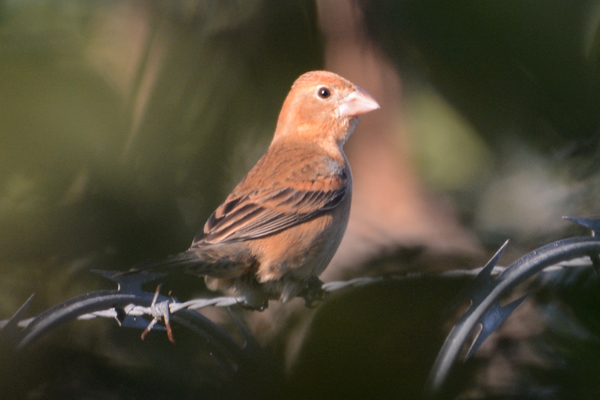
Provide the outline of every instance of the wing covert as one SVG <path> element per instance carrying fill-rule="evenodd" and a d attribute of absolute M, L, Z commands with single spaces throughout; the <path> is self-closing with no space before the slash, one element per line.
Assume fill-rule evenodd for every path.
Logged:
<path fill-rule="evenodd" d="M 301 185 L 309 188 L 305 190 L 298 190 L 292 187 L 277 188 L 260 191 L 251 191 L 242 196 L 236 195 L 235 191 L 227 199 L 211 216 L 206 223 L 204 229 L 196 237 L 192 246 L 202 243 L 223 243 L 258 238 L 272 234 L 308 220 L 336 207 L 346 196 L 346 175 L 342 169 L 341 173 L 327 179 L 327 185 L 320 185 L 320 189 L 310 191 L 310 182 Z"/>

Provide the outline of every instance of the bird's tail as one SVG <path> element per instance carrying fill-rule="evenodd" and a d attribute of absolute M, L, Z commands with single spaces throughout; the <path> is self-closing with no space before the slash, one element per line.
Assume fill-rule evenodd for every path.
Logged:
<path fill-rule="evenodd" d="M 173 255 L 158 261 L 149 261 L 138 264 L 126 271 L 115 274 L 115 276 L 121 276 L 139 273 L 145 271 L 163 271 L 167 272 L 174 269 L 187 268 L 197 265 L 200 266 L 205 263 L 195 254 L 189 254 L 192 252 L 188 251 Z"/>
<path fill-rule="evenodd" d="M 143 262 L 131 268 L 130 270 L 118 273 L 114 276 L 120 276 L 138 273 L 145 271 L 159 271 L 170 272 L 179 269 L 199 275 L 206 275 L 218 278 L 229 278 L 237 276 L 243 271 L 247 269 L 253 262 L 252 257 L 244 251 L 226 251 L 222 248 L 216 248 L 212 246 L 191 248 L 184 252 L 174 255 L 168 257 L 159 261 Z"/>

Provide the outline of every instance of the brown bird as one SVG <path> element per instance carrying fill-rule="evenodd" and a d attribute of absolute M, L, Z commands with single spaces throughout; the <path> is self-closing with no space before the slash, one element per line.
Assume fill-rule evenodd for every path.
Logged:
<path fill-rule="evenodd" d="M 213 290 L 234 287 L 250 307 L 265 308 L 269 299 L 280 299 L 284 302 L 301 295 L 309 303 L 322 295 L 321 282 L 318 278 L 333 257 L 343 237 L 349 218 L 352 190 L 352 177 L 349 164 L 343 151 L 343 145 L 356 127 L 358 116 L 379 108 L 378 103 L 362 89 L 334 73 L 323 71 L 314 71 L 303 74 L 295 81 L 282 107 L 272 142 L 264 155 L 211 216 L 188 250 L 156 264 L 135 267 L 129 272 L 177 267 L 185 267 L 187 271 L 204 276 L 208 287 Z"/>

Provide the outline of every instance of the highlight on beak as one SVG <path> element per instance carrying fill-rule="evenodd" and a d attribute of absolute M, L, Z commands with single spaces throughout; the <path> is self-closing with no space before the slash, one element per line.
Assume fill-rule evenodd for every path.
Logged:
<path fill-rule="evenodd" d="M 338 107 L 338 113 L 340 117 L 346 116 L 355 117 L 380 108 L 379 104 L 365 91 L 356 85 L 356 90 L 351 93 L 343 99 Z"/>

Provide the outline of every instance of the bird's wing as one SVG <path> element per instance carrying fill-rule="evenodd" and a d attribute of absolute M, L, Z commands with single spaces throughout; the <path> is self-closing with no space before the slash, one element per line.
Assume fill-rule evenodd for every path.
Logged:
<path fill-rule="evenodd" d="M 264 189 L 260 191 L 254 190 L 240 194 L 235 191 L 227 199 L 211 216 L 206 223 L 203 231 L 198 234 L 191 247 L 200 243 L 223 243 L 258 238 L 275 233 L 310 219 L 336 207 L 347 196 L 347 175 L 342 168 L 327 176 L 317 176 L 314 180 Z"/>

